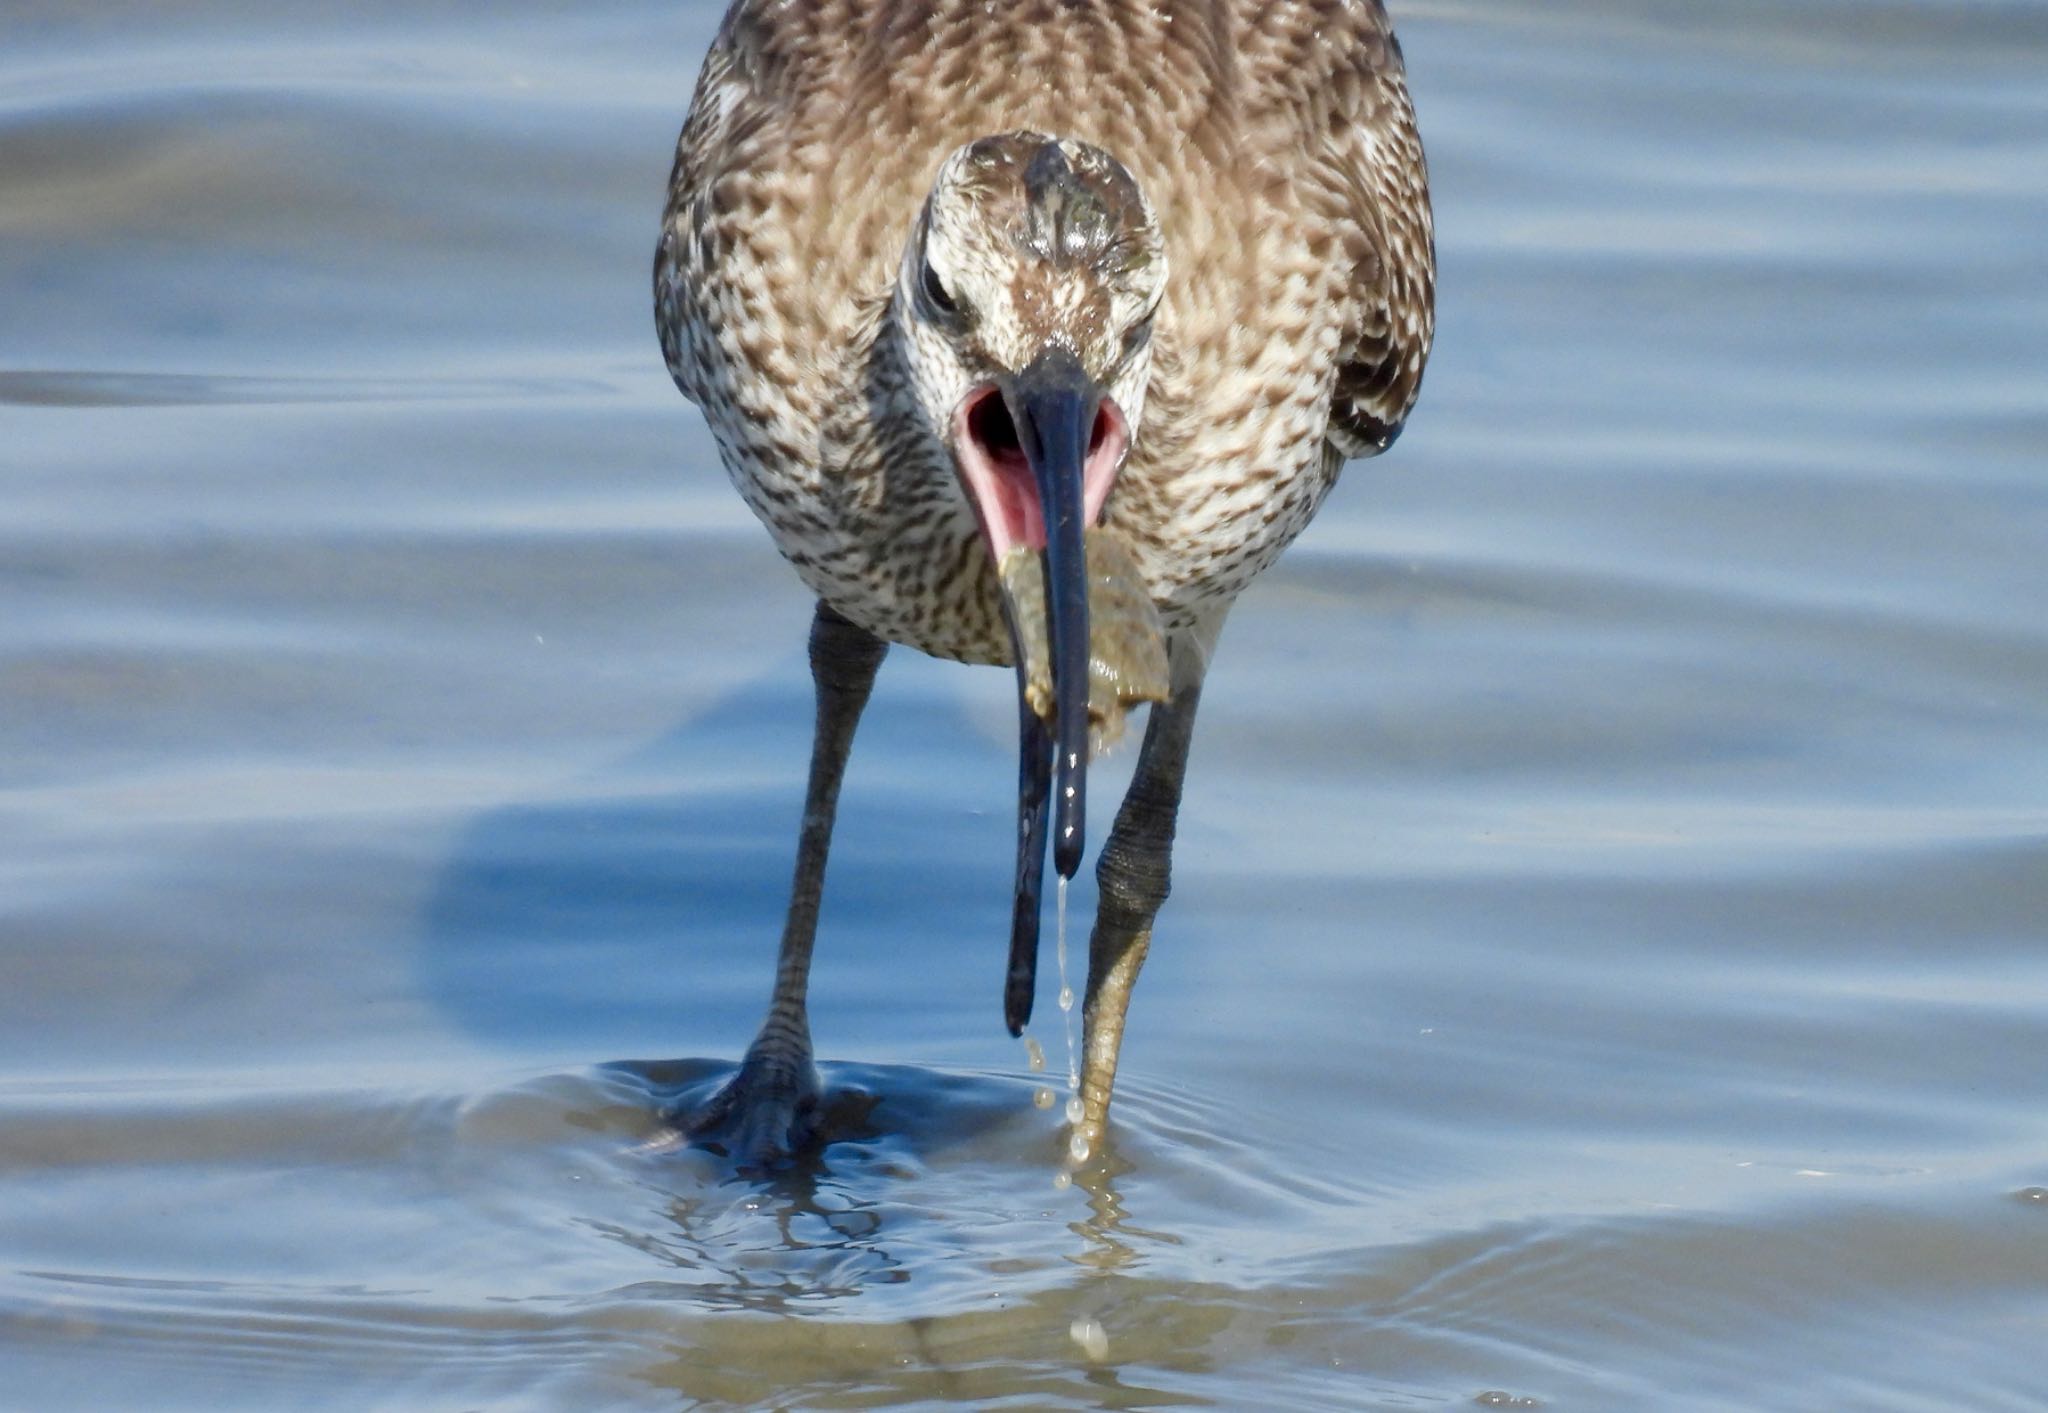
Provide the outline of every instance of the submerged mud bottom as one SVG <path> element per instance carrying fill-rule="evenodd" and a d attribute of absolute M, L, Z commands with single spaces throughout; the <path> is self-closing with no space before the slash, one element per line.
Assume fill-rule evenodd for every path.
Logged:
<path fill-rule="evenodd" d="M 1166 701 L 1170 687 L 1164 630 L 1126 541 L 1114 530 L 1096 526 L 1086 531 L 1085 543 L 1089 589 L 1090 663 L 1089 713 L 1091 750 L 1098 753 L 1121 739 L 1129 712 L 1142 703 Z M 1055 707 L 1045 580 L 1039 552 L 1018 545 L 1005 556 L 999 568 L 1023 662 L 1024 691 L 1031 710 L 1050 723 Z"/>

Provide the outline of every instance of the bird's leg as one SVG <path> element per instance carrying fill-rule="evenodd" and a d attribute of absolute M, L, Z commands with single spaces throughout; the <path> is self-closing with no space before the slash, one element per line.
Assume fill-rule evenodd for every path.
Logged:
<path fill-rule="evenodd" d="M 1131 991 L 1147 953 L 1154 919 L 1169 892 L 1171 854 L 1193 726 L 1207 660 L 1221 617 L 1201 632 L 1176 635 L 1171 645 L 1172 699 L 1152 706 L 1134 777 L 1098 859 L 1098 909 L 1092 933 L 1084 1012 L 1084 1047 L 1081 1087 L 1083 1112 L 1073 1135 L 1090 1152 L 1100 1150 Z"/>
<path fill-rule="evenodd" d="M 849 621 L 820 600 L 811 629 L 808 652 L 817 696 L 814 742 L 790 901 L 769 1010 L 737 1074 L 702 1108 L 682 1121 L 692 1137 L 718 1142 L 736 1156 L 748 1159 L 770 1158 L 797 1151 L 813 1135 L 820 1088 L 812 1058 L 806 991 L 824 876 L 840 787 L 854 734 L 888 644 Z"/>

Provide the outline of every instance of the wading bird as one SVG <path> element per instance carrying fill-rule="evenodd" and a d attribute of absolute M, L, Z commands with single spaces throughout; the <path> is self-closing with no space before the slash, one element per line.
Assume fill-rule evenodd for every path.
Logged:
<path fill-rule="evenodd" d="M 1309 522 L 1347 460 L 1386 450 L 1414 404 L 1433 333 L 1434 254 L 1426 172 L 1398 46 L 1379 0 L 737 0 L 711 46 L 679 143 L 653 273 L 658 336 L 675 383 L 705 414 L 731 479 L 818 601 L 809 640 L 818 711 L 793 887 L 769 1012 L 737 1075 L 684 1126 L 755 1158 L 792 1151 L 810 1137 L 819 1105 L 806 1008 L 807 976 L 839 786 L 856 725 L 889 642 L 962 662 L 1018 665 L 1020 703 L 1019 846 L 1004 1019 L 1018 1033 L 1031 1009 L 1045 853 L 1070 878 L 1083 858 L 1089 741 L 1141 700 L 1153 699 L 1133 780 L 1101 852 L 1084 1011 L 1081 1146 L 1100 1142 L 1130 994 L 1163 899 L 1190 735 L 1209 656 L 1230 603 Z"/>

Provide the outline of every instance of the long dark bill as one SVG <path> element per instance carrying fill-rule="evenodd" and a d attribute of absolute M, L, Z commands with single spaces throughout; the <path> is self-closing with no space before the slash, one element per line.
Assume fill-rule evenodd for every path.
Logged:
<path fill-rule="evenodd" d="M 1060 877 L 1070 878 L 1078 871 L 1085 842 L 1085 777 L 1088 758 L 1090 641 L 1084 535 L 1084 471 L 1101 392 L 1072 353 L 1054 346 L 1039 355 L 1001 388 L 1035 483 L 1047 535 L 1044 565 L 1050 660 L 1055 703 L 1049 754 L 1044 729 L 1026 704 L 1021 708 L 1019 858 L 1010 963 L 1006 979 L 1005 1018 L 1012 1035 L 1019 1033 L 1030 1015 L 1035 975 L 1047 802 L 1046 788 L 1050 774 L 1053 860 Z"/>
<path fill-rule="evenodd" d="M 1042 882 L 1046 848 L 1047 803 L 1050 782 L 1052 741 L 1049 730 L 1023 698 L 1021 687 L 1024 670 L 1020 655 L 1020 764 L 1018 853 L 1011 942 L 1004 996 L 1004 1017 L 1010 1035 L 1019 1036 L 1032 1015 L 1041 914 Z"/>

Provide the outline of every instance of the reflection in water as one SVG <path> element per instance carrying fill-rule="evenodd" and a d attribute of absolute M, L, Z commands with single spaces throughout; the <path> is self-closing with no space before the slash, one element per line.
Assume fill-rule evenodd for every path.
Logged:
<path fill-rule="evenodd" d="M 814 1407 L 873 1406 L 872 1400 L 946 1399 L 1088 1397 L 1106 1407 L 1203 1405 L 1211 1401 L 1143 1376 L 1144 1335 L 1163 1290 L 1156 1280 L 1133 1285 L 1147 1243 L 1175 1239 L 1130 1225 L 1116 1183 L 1137 1167 L 1114 1151 L 1072 1176 L 1090 1211 L 1085 1219 L 1062 1223 L 1054 1212 L 975 1212 L 944 1179 L 1006 1179 L 1014 1197 L 1035 1190 L 1065 1207 L 1075 1195 L 1055 1180 L 1057 1146 L 1021 1102 L 1030 1091 L 1026 1079 L 966 1079 L 910 1070 L 828 1066 L 822 1145 L 771 1172 L 737 1172 L 727 1160 L 664 1134 L 635 1151 L 657 1226 L 591 1225 L 604 1238 L 674 1268 L 675 1278 L 636 1281 L 611 1293 L 621 1298 L 680 1302 L 692 1312 L 692 1336 L 638 1372 L 646 1384 L 696 1398 Z M 613 1067 L 647 1080 L 655 1113 L 692 1102 L 726 1079 L 731 1067 L 691 1063 Z M 804 1327 L 704 1324 L 706 1310 L 805 1318 Z M 1024 1377 L 988 1364 L 992 1346 L 1043 1359 L 1039 1373 Z M 1176 1318 L 1175 1342 L 1214 1324 L 1214 1313 Z M 1197 1369 L 1210 1362 L 1197 1343 L 1177 1351 L 1177 1361 Z M 993 1216 L 1001 1240 L 986 1244 L 965 1234 Z M 1134 1333 L 1132 1349 L 1120 1350 L 1112 1329 Z M 1061 1232 L 1082 1238 L 1082 1247 L 1059 1250 Z M 976 1298 L 933 1293 L 964 1284 Z"/>
<path fill-rule="evenodd" d="M 646 1232 L 592 1219 L 590 1230 L 688 1274 L 676 1281 L 646 1280 L 622 1287 L 615 1293 L 632 1298 L 681 1298 L 715 1308 L 789 1314 L 822 1302 L 857 1297 L 874 1284 L 911 1278 L 882 1244 L 882 1215 L 870 1204 L 827 1205 L 832 1195 L 818 1186 L 817 1175 L 787 1173 L 733 1201 L 724 1193 L 674 1198 L 662 1214 L 674 1231 Z"/>
<path fill-rule="evenodd" d="M 669 1129 L 634 1150 L 648 1170 L 643 1182 L 665 1223 L 655 1231 L 592 1221 L 591 1230 L 678 1269 L 678 1280 L 637 1282 L 618 1293 L 657 1298 L 688 1298 L 718 1307 L 783 1313 L 861 1294 L 872 1285 L 910 1280 L 910 1273 L 885 1245 L 883 1201 L 863 1191 L 881 1192 L 911 1173 L 888 1149 L 906 1142 L 906 1135 L 887 1135 L 876 1123 L 880 1094 L 835 1074 L 828 1081 L 821 1108 L 818 1146 L 765 1172 L 733 1165 L 723 1154 L 688 1145 Z M 656 1113 L 690 1112 L 731 1075 L 731 1068 L 697 1061 L 612 1066 L 649 1084 Z M 677 1191 L 677 1179 L 697 1177 L 698 1187 Z"/>
<path fill-rule="evenodd" d="M 920 1259 L 892 1246 L 927 1248 L 944 1234 L 923 1226 L 948 1188 L 943 1176 L 972 1176 L 975 1164 L 993 1164 L 993 1176 L 1019 1196 L 1037 1169 L 1045 1121 L 1029 1103 L 1030 1086 L 1023 1077 L 960 1077 L 904 1067 L 825 1065 L 819 1142 L 803 1154 L 764 1169 L 737 1163 L 717 1149 L 690 1144 L 654 1116 L 689 1110 L 731 1076 L 731 1065 L 711 1061 L 621 1062 L 605 1070 L 640 1087 L 651 1132 L 620 1155 L 623 1170 L 653 1201 L 654 1225 L 605 1224 L 592 1229 L 678 1269 L 674 1289 L 742 1308 L 782 1308 L 860 1295 L 874 1285 L 911 1282 Z M 927 1265 L 918 1279 L 944 1275 Z"/>
<path fill-rule="evenodd" d="M 1072 1171 L 1072 1183 L 1086 1194 L 1089 1216 L 1069 1227 L 1087 1243 L 1072 1259 L 1078 1265 L 1107 1274 L 1133 1270 L 1142 1264 L 1145 1255 L 1141 1243 L 1177 1245 L 1179 1239 L 1164 1231 L 1131 1224 L 1117 1183 L 1135 1172 L 1137 1165 L 1122 1155 L 1114 1129 L 1105 1135 L 1101 1151 L 1094 1160 Z"/>
<path fill-rule="evenodd" d="M 1723 1369 L 1727 1331 L 1798 1315 L 1831 1360 L 1868 1346 L 1869 1330 L 1818 1318 L 1829 1303 L 1872 1301 L 1886 1330 L 1907 1331 L 1929 1297 L 1956 1298 L 1959 1269 L 1988 1312 L 2041 1288 L 2037 1187 L 1945 1213 L 1942 1261 L 1928 1262 L 1919 1173 L 1833 1176 L 1857 1201 L 1788 1203 L 1776 1216 L 1541 1216 L 1504 1224 L 1446 1207 L 1435 1230 L 1379 1229 L 1400 1209 L 1356 1187 L 1288 1174 L 1285 1151 L 1238 1150 L 1222 1174 L 1180 1126 L 1216 1117 L 1177 1094 L 1134 1085 L 1106 1161 L 1056 1192 L 1058 1137 L 1030 1102 L 1030 1076 L 953 1076 L 912 1067 L 826 1067 L 833 1142 L 785 1172 L 744 1175 L 716 1155 L 676 1145 L 659 1116 L 682 1096 L 723 1080 L 730 1064 L 687 1060 L 546 1073 L 468 1095 L 274 1093 L 226 1103 L 204 1093 L 114 1097 L 94 1119 L 28 1094 L 0 1104 L 0 1238 L 18 1253 L 155 1250 L 153 1277 L 33 1264 L 0 1283 L 0 1339 L 25 1340 L 28 1355 L 89 1347 L 121 1363 L 188 1348 L 174 1366 L 190 1379 L 265 1377 L 276 1401 L 297 1406 L 335 1360 L 376 1363 L 402 1397 L 459 1363 L 486 1389 L 568 1382 L 580 1407 L 613 1400 L 619 1383 L 722 1404 L 851 1408 L 926 1398 L 1146 1406 L 1216 1402 L 1213 1379 L 1282 1407 L 1441 1400 L 1447 1370 L 1470 1370 L 1465 1398 L 1544 1385 L 1496 1353 L 1504 1327 L 1562 1350 L 1603 1347 L 1616 1322 L 1658 1345 L 1673 1371 L 1698 1380 Z M 91 1201 L 137 1172 L 149 1182 L 148 1210 Z M 70 1220 L 26 1222 L 36 1193 L 73 1192 Z M 1619 1399 L 1634 1380 L 1589 1362 L 1579 1377 Z M 1158 1231 L 1150 1209 L 1171 1210 L 1178 1231 Z"/>
<path fill-rule="evenodd" d="M 730 1274 L 737 1287 L 724 1297 L 718 1281 L 685 1283 L 684 1289 L 745 1307 L 780 1308 L 785 1301 L 851 1295 L 873 1281 L 909 1281 L 913 1272 L 886 1249 L 885 1217 L 891 1185 L 915 1181 L 946 1154 L 970 1147 L 1027 1180 L 1042 1175 L 1055 1211 L 1076 1188 L 1089 1214 L 1064 1225 L 1084 1243 L 1064 1259 L 1103 1276 L 1136 1271 L 1144 1264 L 1148 1247 L 1181 1245 L 1178 1236 L 1131 1222 L 1119 1184 L 1139 1170 L 1111 1135 L 1102 1152 L 1086 1165 L 1042 1164 L 1043 1126 L 1022 1103 L 1029 1077 L 959 1077 L 898 1067 L 828 1065 L 817 1142 L 804 1152 L 764 1169 L 736 1163 L 715 1146 L 694 1145 L 666 1124 L 630 1151 L 648 1166 L 647 1191 L 663 1200 L 674 1234 L 598 1225 L 606 1237 L 689 1270 Z M 620 1062 L 606 1069 L 647 1086 L 652 1113 L 690 1113 L 731 1076 L 732 1066 L 712 1061 Z M 788 1258 L 764 1285 L 756 1261 L 771 1252 Z M 693 1177 L 700 1185 L 685 1193 L 670 1184 Z M 562 1117 L 578 1126 L 591 1120 L 571 1112 Z M 798 1267 L 819 1273 L 807 1282 Z"/>
<path fill-rule="evenodd" d="M 1074 1171 L 1058 1162 L 1059 1136 L 1029 1101 L 1031 1077 L 959 1077 L 900 1067 L 828 1066 L 819 1145 L 767 1171 L 742 1167 L 659 1126 L 620 1159 L 650 1203 L 638 1220 L 578 1220 L 601 1238 L 671 1270 L 671 1275 L 634 1281 L 609 1292 L 620 1299 L 684 1302 L 689 1308 L 853 1321 L 863 1331 L 899 1287 L 908 1360 L 956 1395 L 966 1388 L 948 1372 L 959 1336 L 931 1287 L 978 1282 L 1001 1309 L 1023 1301 L 1036 1325 L 1063 1330 L 1074 1374 L 1106 1394 L 1178 1404 L 1184 1397 L 1121 1375 L 1113 1330 L 1128 1325 L 1131 1307 L 1155 1296 L 1156 1282 L 1129 1286 L 1145 1269 L 1147 1247 L 1179 1246 L 1178 1237 L 1132 1223 L 1119 1185 L 1139 1172 L 1113 1141 L 1099 1160 Z M 732 1066 L 706 1061 L 619 1063 L 604 1072 L 643 1094 L 642 1131 L 652 1115 L 686 1111 L 728 1078 Z M 947 1178 L 978 1186 L 993 1177 L 1005 1184 L 1011 1203 L 1034 1194 L 1046 1210 L 972 1213 Z M 707 1374 L 701 1349 L 645 1372 L 660 1386 L 701 1391 Z M 1003 1240 L 984 1249 L 961 1232 L 992 1217 Z M 572 1126 L 606 1127 L 573 1109 L 562 1116 Z M 1085 1201 L 1087 1217 L 1059 1220 L 1076 1197 Z M 1061 1231 L 1081 1240 L 1078 1248 L 1059 1241 Z"/>

